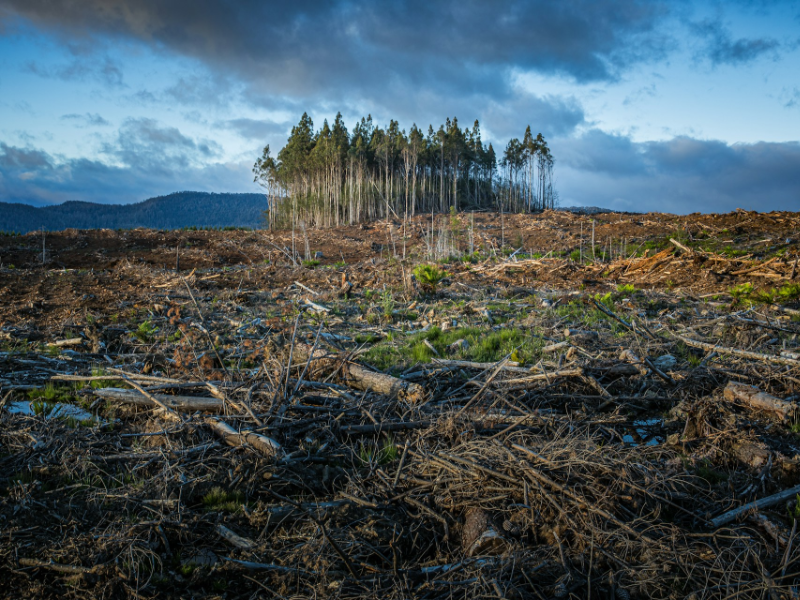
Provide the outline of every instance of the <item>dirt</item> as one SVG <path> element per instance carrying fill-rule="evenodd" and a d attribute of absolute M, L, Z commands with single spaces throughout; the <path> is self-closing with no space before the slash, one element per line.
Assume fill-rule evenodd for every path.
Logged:
<path fill-rule="evenodd" d="M 542 215 L 456 215 L 308 232 L 308 245 L 301 231 L 69 231 L 45 234 L 36 234 L 0 237 L 0 581 L 0 598 L 314 597 L 319 598 L 571 597 L 660 598 L 799 598 L 800 549 L 794 519 L 800 512 L 794 493 L 718 525 L 712 521 L 749 502 L 774 496 L 800 485 L 800 441 L 794 407 L 800 399 L 800 214 L 739 212 L 723 215 L 605 214 L 588 217 L 550 210 Z M 729 381 L 748 384 L 789 406 L 787 418 L 730 396 Z M 154 406 L 147 394 L 221 402 L 219 415 Z M 355 380 L 354 362 L 391 386 L 389 393 Z M 122 389 L 150 407 L 105 399 L 108 388 Z M 245 438 L 220 438 L 211 419 L 222 420 Z M 91 413 L 92 419 L 60 417 L 63 404 Z M 440 281 L 425 280 L 420 264 L 435 265 Z M 309 347 L 326 351 L 324 360 L 306 361 Z M 401 391 L 415 384 L 419 396 Z"/>

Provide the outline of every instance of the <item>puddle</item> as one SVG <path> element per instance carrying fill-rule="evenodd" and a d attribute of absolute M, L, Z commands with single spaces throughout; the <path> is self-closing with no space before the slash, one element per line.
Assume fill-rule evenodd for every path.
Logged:
<path fill-rule="evenodd" d="M 657 446 L 665 442 L 665 438 L 660 435 L 653 435 L 651 432 L 653 428 L 658 427 L 660 428 L 663 424 L 663 419 L 659 418 L 652 418 L 652 419 L 633 421 L 633 426 L 639 440 L 635 439 L 632 434 L 623 435 L 623 441 L 627 444 L 634 446 L 644 445 L 647 446 Z"/>
<path fill-rule="evenodd" d="M 89 412 L 77 406 L 59 403 L 47 403 L 43 412 L 43 416 L 47 419 L 67 419 L 72 418 L 79 421 L 90 420 L 102 423 L 103 421 L 98 419 Z M 17 414 L 29 416 L 34 416 L 36 413 L 33 406 L 34 402 L 26 401 L 16 401 L 10 403 L 6 409 L 10 414 Z"/>

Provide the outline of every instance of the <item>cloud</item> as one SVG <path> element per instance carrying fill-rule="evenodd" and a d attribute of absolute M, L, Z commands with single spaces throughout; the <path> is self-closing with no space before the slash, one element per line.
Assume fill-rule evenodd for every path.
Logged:
<path fill-rule="evenodd" d="M 215 141 L 203 139 L 195 140 L 181 133 L 177 128 L 161 126 L 156 120 L 148 118 L 129 119 L 125 121 L 112 142 L 105 142 L 102 153 L 126 166 L 138 168 L 154 173 L 166 174 L 189 168 L 196 168 L 221 154 L 221 148 Z"/>
<path fill-rule="evenodd" d="M 292 125 L 290 122 L 277 122 L 269 120 L 262 120 L 247 118 L 237 118 L 219 122 L 215 124 L 215 127 L 232 131 L 241 137 L 250 140 L 263 140 L 275 136 L 288 135 Z"/>
<path fill-rule="evenodd" d="M 785 108 L 793 108 L 800 107 L 800 88 L 794 87 L 791 91 L 787 90 L 783 90 L 782 96 L 786 98 L 784 105 Z"/>
<path fill-rule="evenodd" d="M 83 81 L 92 79 L 110 87 L 118 87 L 123 85 L 123 75 L 120 66 L 108 56 L 101 57 L 81 56 L 73 59 L 65 64 L 54 66 L 45 66 L 30 60 L 26 65 L 26 71 L 44 78 L 53 78 L 65 81 Z"/>
<path fill-rule="evenodd" d="M 559 188 L 564 204 L 596 205 L 624 210 L 686 213 L 697 212 L 726 212 L 738 207 L 754 210 L 795 210 L 800 202 L 800 142 L 729 144 L 713 140 L 702 140 L 681 136 L 666 141 L 635 143 L 623 136 L 613 135 L 592 129 L 580 137 L 556 140 L 551 144 L 556 157 Z"/>
<path fill-rule="evenodd" d="M 749 39 L 745 38 L 733 39 L 730 33 L 724 28 L 720 22 L 707 20 L 699 23 L 692 24 L 691 29 L 697 36 L 704 40 L 705 44 L 703 50 L 698 54 L 698 58 L 707 58 L 714 65 L 732 65 L 745 64 L 753 61 L 764 55 L 770 55 L 776 59 L 781 45 L 776 39 L 766 37 Z"/>
<path fill-rule="evenodd" d="M 234 86 L 227 78 L 215 75 L 205 77 L 200 75 L 190 75 L 184 77 L 180 77 L 176 83 L 164 90 L 163 95 L 169 101 L 176 101 L 184 105 L 190 105 L 224 107 L 228 105 L 232 99 Z"/>
<path fill-rule="evenodd" d="M 130 203 L 184 189 L 215 192 L 257 192 L 257 186 L 252 183 L 251 162 L 231 163 L 214 163 L 173 170 L 167 169 L 153 170 L 143 161 L 130 165 L 113 165 L 96 160 L 82 159 L 60 160 L 40 150 L 19 148 L 0 143 L 0 201 L 29 203 L 37 205 L 59 203 L 70 200 L 78 200 L 102 203 Z"/>
<path fill-rule="evenodd" d="M 493 2 L 394 0 L 378 3 L 361 0 L 331 2 L 320 0 L 297 3 L 249 0 L 233 3 L 216 0 L 206 2 L 142 0 L 133 4 L 122 0 L 87 0 L 77 3 L 64 0 L 0 0 L 6 23 L 20 18 L 85 48 L 87 38 L 132 40 L 199 61 L 216 77 L 234 78 L 246 84 L 245 94 L 251 98 L 274 96 L 310 98 L 322 90 L 332 102 L 343 96 L 365 98 L 375 91 L 375 77 L 390 87 L 403 89 L 407 97 L 426 87 L 442 94 L 479 95 L 491 90 L 493 99 L 499 100 L 512 89 L 507 73 L 513 69 L 567 76 L 581 82 L 614 80 L 626 66 L 665 55 L 668 40 L 657 26 L 663 16 L 669 14 L 673 4 L 665 0 L 574 0 L 566 3 L 547 0 L 500 0 Z M 170 90 L 180 102 L 204 101 L 216 95 L 219 85 L 208 86 L 202 78 L 185 78 Z"/>
<path fill-rule="evenodd" d="M 107 126 L 111 124 L 108 121 L 98 114 L 94 113 L 79 114 L 73 113 L 60 116 L 61 120 L 73 123 L 79 127 L 90 127 Z"/>
<path fill-rule="evenodd" d="M 39 150 L 31 149 L 25 149 L 9 146 L 3 142 L 0 142 L 0 168 L 4 171 L 10 170 L 22 172 L 30 170 L 38 170 L 49 169 L 51 165 L 50 157 L 45 153 Z"/>

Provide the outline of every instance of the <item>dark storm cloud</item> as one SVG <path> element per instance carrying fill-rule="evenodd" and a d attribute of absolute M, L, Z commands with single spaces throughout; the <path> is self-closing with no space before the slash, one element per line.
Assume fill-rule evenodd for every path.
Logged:
<path fill-rule="evenodd" d="M 668 141 L 634 143 L 627 138 L 592 130 L 577 138 L 553 142 L 554 154 L 560 158 L 559 183 L 562 198 L 566 204 L 600 205 L 623 210 L 646 211 L 652 210 L 681 213 L 730 211 L 738 207 L 757 210 L 773 209 L 796 210 L 800 202 L 800 142 L 738 144 L 728 144 L 719 141 L 677 137 Z"/>
<path fill-rule="evenodd" d="M 66 114 L 61 116 L 60 119 L 74 124 L 79 127 L 87 127 L 108 126 L 110 123 L 100 115 L 95 113 L 76 114 Z"/>
<path fill-rule="evenodd" d="M 703 50 L 698 54 L 698 58 L 707 58 L 714 65 L 726 64 L 730 65 L 745 64 L 765 55 L 776 57 L 781 45 L 777 40 L 770 38 L 734 39 L 719 21 L 706 21 L 693 24 L 691 28 L 693 32 L 704 40 L 705 44 Z"/>
<path fill-rule="evenodd" d="M 504 69 L 511 68 L 568 75 L 580 81 L 612 80 L 622 67 L 663 53 L 666 40 L 656 32 L 655 24 L 669 9 L 672 3 L 640 0 L 580 0 L 565 2 L 511 0 L 484 2 L 410 0 L 378 3 L 359 0 L 352 2 L 204 2 L 144 0 L 134 3 L 117 0 L 88 0 L 79 3 L 53 0 L 1 0 L 0 9 L 8 22 L 19 16 L 70 41 L 94 37 L 131 39 L 198 59 L 218 73 L 232 74 L 264 91 L 306 97 L 320 90 L 370 88 L 377 77 L 384 82 L 396 76 L 410 85 L 431 85 L 462 93 L 475 94 L 502 79 Z"/>

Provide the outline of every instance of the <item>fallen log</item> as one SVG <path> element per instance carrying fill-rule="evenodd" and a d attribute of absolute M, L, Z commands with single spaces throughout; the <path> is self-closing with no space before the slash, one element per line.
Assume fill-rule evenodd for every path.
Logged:
<path fill-rule="evenodd" d="M 720 515 L 711 520 L 711 524 L 716 527 L 729 523 L 751 510 L 769 507 L 794 497 L 800 492 L 800 486 L 799 485 L 767 497 L 754 501 Z"/>
<path fill-rule="evenodd" d="M 449 367 L 482 370 L 489 370 L 497 367 L 499 363 L 493 362 L 476 362 L 460 360 L 440 359 L 432 359 L 433 364 Z M 530 368 L 520 367 L 520 362 L 508 361 L 503 365 L 502 370 L 524 373 L 530 372 Z"/>
<path fill-rule="evenodd" d="M 312 362 L 314 371 L 325 371 L 330 372 L 338 369 L 342 377 L 348 386 L 359 390 L 376 392 L 380 394 L 392 397 L 398 397 L 413 404 L 421 402 L 425 396 L 424 388 L 418 384 L 381 373 L 372 371 L 363 366 L 330 354 L 326 351 L 321 349 L 314 349 L 306 344 L 296 344 L 295 353 L 299 359 Z"/>
<path fill-rule="evenodd" d="M 277 441 L 251 431 L 244 431 L 238 432 L 231 427 L 227 423 L 215 418 L 209 418 L 206 422 L 215 434 L 222 438 L 227 444 L 234 447 L 245 446 L 251 446 L 267 456 L 272 457 L 282 454 L 282 447 Z"/>
<path fill-rule="evenodd" d="M 557 370 L 550 372 L 533 375 L 527 377 L 504 380 L 501 383 L 505 385 L 509 385 L 525 383 L 537 381 L 548 381 L 552 379 L 563 377 L 578 377 L 583 376 L 584 372 L 582 368 L 578 367 L 579 368 L 573 368 Z"/>
<path fill-rule="evenodd" d="M 794 416 L 797 409 L 797 405 L 791 402 L 787 402 L 781 399 L 761 391 L 757 387 L 737 382 L 730 381 L 726 386 L 723 393 L 723 397 L 730 402 L 739 402 L 745 405 L 752 410 L 768 412 L 784 421 Z"/>
<path fill-rule="evenodd" d="M 237 534 L 228 528 L 221 524 L 218 524 L 216 529 L 219 535 L 234 546 L 242 550 L 250 551 L 256 548 L 256 544 L 251 540 Z"/>
<path fill-rule="evenodd" d="M 70 575 L 83 575 L 97 572 L 103 565 L 96 565 L 92 567 L 86 567 L 75 565 L 64 564 L 24 557 L 19 559 L 19 564 L 24 567 L 43 568 Z"/>
<path fill-rule="evenodd" d="M 745 358 L 788 365 L 795 367 L 800 367 L 800 360 L 795 360 L 788 358 L 732 348 L 724 347 L 699 341 L 676 334 L 672 334 L 678 339 L 690 346 L 709 351 L 717 352 L 721 354 L 728 354 Z"/>
<path fill-rule="evenodd" d="M 224 402 L 218 398 L 182 396 L 176 396 L 161 394 L 150 394 L 162 404 L 171 409 L 182 412 L 211 412 L 218 413 L 223 411 Z M 101 388 L 93 391 L 94 395 L 104 399 L 147 407 L 158 407 L 158 404 L 135 390 L 115 388 Z"/>
<path fill-rule="evenodd" d="M 556 352 L 562 349 L 565 349 L 570 347 L 569 341 L 563 341 L 544 346 L 542 349 L 542 353 L 547 353 Z"/>

